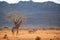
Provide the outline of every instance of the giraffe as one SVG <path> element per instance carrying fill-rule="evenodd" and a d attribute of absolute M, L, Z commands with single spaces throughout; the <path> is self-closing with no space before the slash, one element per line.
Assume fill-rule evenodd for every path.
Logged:
<path fill-rule="evenodd" d="M 14 19 L 13 21 L 15 26 L 12 28 L 12 32 L 14 35 L 15 29 L 17 34 L 18 34 L 18 30 L 21 25 L 23 20 L 22 17 L 17 18 L 19 19 Z"/>

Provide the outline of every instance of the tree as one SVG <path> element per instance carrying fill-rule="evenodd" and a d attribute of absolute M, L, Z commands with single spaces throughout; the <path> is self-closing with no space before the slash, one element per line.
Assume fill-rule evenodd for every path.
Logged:
<path fill-rule="evenodd" d="M 14 27 L 12 27 L 12 32 L 14 35 L 15 29 L 17 34 L 18 34 L 18 30 L 22 23 L 24 19 L 24 16 L 20 15 L 23 13 L 16 11 L 12 12 L 9 12 L 7 15 L 8 20 L 13 22 L 14 23 Z"/>

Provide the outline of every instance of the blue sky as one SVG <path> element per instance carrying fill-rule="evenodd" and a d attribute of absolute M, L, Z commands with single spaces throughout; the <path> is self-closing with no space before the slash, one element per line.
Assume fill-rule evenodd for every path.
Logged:
<path fill-rule="evenodd" d="M 0 0 L 1 1 L 5 1 L 9 3 L 18 3 L 20 1 L 29 1 L 31 0 Z M 48 1 L 52 1 L 56 3 L 60 4 L 60 0 L 33 0 L 31 1 L 37 2 L 43 2 Z"/>

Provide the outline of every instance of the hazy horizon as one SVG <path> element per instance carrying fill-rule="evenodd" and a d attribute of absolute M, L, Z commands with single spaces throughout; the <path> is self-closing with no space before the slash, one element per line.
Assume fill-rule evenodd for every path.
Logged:
<path fill-rule="evenodd" d="M 24 1 L 28 1 L 39 2 L 45 2 L 50 1 L 54 2 L 58 4 L 60 4 L 60 1 L 58 0 L 0 0 L 0 2 L 3 2 L 4 1 L 10 4 L 19 3 L 17 2 Z"/>

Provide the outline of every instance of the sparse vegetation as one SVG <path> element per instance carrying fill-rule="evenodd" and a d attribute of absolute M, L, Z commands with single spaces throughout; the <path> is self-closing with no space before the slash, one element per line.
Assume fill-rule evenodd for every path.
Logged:
<path fill-rule="evenodd" d="M 6 39 L 8 37 L 9 40 L 60 40 L 60 30 L 38 30 L 37 28 L 37 31 L 33 33 L 28 33 L 28 29 L 24 30 L 26 29 L 21 29 L 19 30 L 19 34 L 18 35 L 14 35 L 11 33 L 11 29 L 5 30 L 3 28 L 3 32 L 1 29 L 0 32 L 0 39 L 1 39 L 6 36 Z M 3 34 L 7 34 L 7 37 L 6 35 Z M 48 34 L 47 35 L 47 33 L 48 33 Z M 57 33 L 59 34 L 56 34 Z M 39 38 L 38 39 L 38 37 L 39 37 Z"/>

